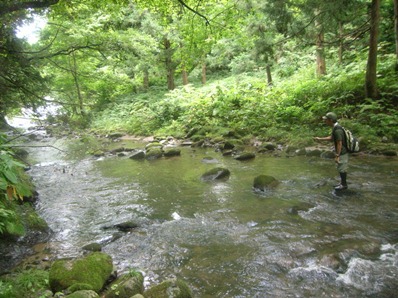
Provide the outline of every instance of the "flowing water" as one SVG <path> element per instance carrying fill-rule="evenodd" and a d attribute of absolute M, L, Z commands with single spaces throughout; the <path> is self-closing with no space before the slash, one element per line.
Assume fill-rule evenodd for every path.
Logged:
<path fill-rule="evenodd" d="M 171 277 L 181 277 L 191 286 L 195 297 L 393 297 L 398 289 L 398 158 L 361 156 L 351 158 L 349 179 L 350 189 L 342 193 L 333 193 L 332 186 L 337 182 L 336 171 L 331 160 L 306 157 L 279 157 L 258 154 L 255 159 L 244 162 L 224 156 L 210 148 L 182 148 L 181 156 L 150 161 L 137 161 L 122 157 L 112 156 L 97 158 L 71 154 L 70 145 L 84 147 L 84 142 L 49 139 L 46 143 L 69 151 L 63 153 L 51 147 L 30 149 L 31 175 L 39 193 L 38 211 L 54 232 L 50 242 L 58 257 L 73 257 L 81 254 L 83 246 L 95 242 L 103 244 L 103 251 L 111 255 L 119 273 L 134 268 L 144 272 L 147 287 Z M 262 194 L 252 191 L 253 179 L 260 174 L 275 176 L 281 183 L 274 189 Z M 200 179 L 201 174 L 215 167 L 226 167 L 232 174 L 227 181 L 205 182 Z M 139 223 L 139 228 L 123 233 L 109 227 L 127 221 Z M 129 146 L 143 148 L 145 144 L 133 141 Z"/>

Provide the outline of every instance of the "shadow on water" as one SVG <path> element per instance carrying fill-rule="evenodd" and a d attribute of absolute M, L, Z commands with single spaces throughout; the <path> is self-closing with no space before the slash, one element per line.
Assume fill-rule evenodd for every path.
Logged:
<path fill-rule="evenodd" d="M 332 161 L 307 157 L 278 158 L 259 154 L 254 160 L 243 162 L 225 157 L 211 149 L 182 148 L 181 156 L 150 161 L 134 161 L 126 157 L 84 158 L 67 158 L 49 149 L 32 152 L 33 167 L 30 172 L 41 196 L 37 209 L 55 233 L 51 242 L 59 244 L 53 249 L 60 257 L 80 255 L 84 245 L 94 242 L 103 243 L 103 250 L 111 255 L 119 271 L 123 272 L 133 267 L 144 271 L 148 285 L 175 276 L 183 278 L 191 285 L 197 297 L 369 297 L 388 297 L 398 286 L 398 209 L 397 160 L 380 157 L 366 157 L 352 158 L 349 178 L 350 188 L 343 192 L 334 192 L 331 186 L 337 182 Z M 254 177 L 262 174 L 273 176 L 280 181 L 278 187 L 263 194 L 255 193 L 252 188 Z M 216 183 L 200 181 L 200 175 L 214 167 L 226 167 L 232 173 L 228 180 Z M 116 237 L 117 231 L 103 228 L 127 221 L 136 221 L 139 227 Z M 139 148 L 145 144 L 133 143 Z"/>

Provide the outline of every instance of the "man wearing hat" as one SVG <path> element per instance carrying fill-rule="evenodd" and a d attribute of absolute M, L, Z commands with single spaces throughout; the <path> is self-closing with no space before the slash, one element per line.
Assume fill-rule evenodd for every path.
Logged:
<path fill-rule="evenodd" d="M 348 158 L 348 152 L 346 146 L 345 134 L 342 128 L 338 123 L 336 114 L 332 112 L 328 112 L 322 119 L 324 120 L 326 125 L 332 127 L 332 132 L 330 136 L 324 137 L 314 137 L 314 140 L 321 141 L 333 141 L 335 149 L 335 160 L 340 177 L 341 181 L 339 185 L 335 186 L 335 190 L 343 190 L 347 189 L 347 180 Z"/>

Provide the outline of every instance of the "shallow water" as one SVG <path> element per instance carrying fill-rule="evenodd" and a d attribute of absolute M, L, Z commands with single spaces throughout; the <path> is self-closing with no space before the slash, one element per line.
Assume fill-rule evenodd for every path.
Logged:
<path fill-rule="evenodd" d="M 366 156 L 354 157 L 350 159 L 349 190 L 343 193 L 333 193 L 332 187 L 338 180 L 332 160 L 304 157 L 277 157 L 258 154 L 254 160 L 243 162 L 222 155 L 210 148 L 181 148 L 182 156 L 151 161 L 137 161 L 115 156 L 96 158 L 70 154 L 70 141 L 48 139 L 48 144 L 65 149 L 68 153 L 51 148 L 30 148 L 32 167 L 30 172 L 40 196 L 37 210 L 53 229 L 52 248 L 60 257 L 79 256 L 84 245 L 95 242 L 104 244 L 103 251 L 111 255 L 119 272 L 127 271 L 133 267 L 145 273 L 147 286 L 176 276 L 188 282 L 197 297 L 392 297 L 398 289 L 398 207 L 397 194 L 398 158 Z M 272 175 L 281 182 L 275 189 L 263 194 L 255 193 L 252 188 L 253 179 L 260 174 Z M 226 167 L 232 172 L 229 180 L 220 182 L 202 182 L 200 176 L 212 167 Z M 113 229 L 103 228 L 131 220 L 139 223 L 139 228 L 122 234 Z M 142 149 L 145 144 L 137 142 L 128 145 Z M 204 161 L 207 156 L 213 158 L 212 162 Z"/>

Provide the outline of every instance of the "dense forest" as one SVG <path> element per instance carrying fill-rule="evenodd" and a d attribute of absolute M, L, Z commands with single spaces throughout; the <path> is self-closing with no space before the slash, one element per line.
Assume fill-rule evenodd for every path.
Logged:
<path fill-rule="evenodd" d="M 398 1 L 362 0 L 317 1 L 311 0 L 297 0 L 171 1 L 109 0 L 65 1 L 61 0 L 21 1 L 3 0 L 0 5 L 0 116 L 5 127 L 5 116 L 18 115 L 24 107 L 36 111 L 43 106 L 57 108 L 57 114 L 49 115 L 48 122 L 65 124 L 73 129 L 103 134 L 117 132 L 139 135 L 173 136 L 179 138 L 189 136 L 194 140 L 234 136 L 248 142 L 254 138 L 263 140 L 307 146 L 313 144 L 312 135 L 327 131 L 320 119 L 328 111 L 335 111 L 349 128 L 361 138 L 362 149 L 374 150 L 381 144 L 386 143 L 393 147 L 398 140 L 397 122 Z M 18 181 L 16 173 L 21 166 L 8 150 L 6 137 L 2 136 L 2 146 L 0 188 L 7 198 L 17 198 L 29 193 Z M 46 21 L 37 42 L 31 43 L 17 35 L 20 26 L 32 26 L 37 18 Z M 0 232 L 10 230 L 2 220 Z M 1 213 L 1 218 L 9 218 L 11 214 Z"/>

